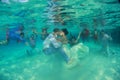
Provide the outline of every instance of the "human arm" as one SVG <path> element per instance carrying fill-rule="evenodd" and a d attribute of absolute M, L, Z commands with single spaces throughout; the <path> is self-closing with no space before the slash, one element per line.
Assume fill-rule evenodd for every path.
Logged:
<path fill-rule="evenodd" d="M 54 47 L 57 48 L 61 47 L 62 45 L 61 41 L 60 41 L 55 38 L 50 39 L 51 42 Z"/>
<path fill-rule="evenodd" d="M 105 34 L 105 36 L 108 40 L 112 40 L 112 37 L 107 34 Z"/>
<path fill-rule="evenodd" d="M 77 39 L 76 38 L 75 43 L 77 43 L 78 42 L 80 38 L 81 32 L 79 32 Z"/>

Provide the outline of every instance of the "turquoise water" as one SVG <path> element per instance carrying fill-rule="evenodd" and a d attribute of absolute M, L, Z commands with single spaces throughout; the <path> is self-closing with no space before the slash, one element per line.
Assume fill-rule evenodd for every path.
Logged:
<path fill-rule="evenodd" d="M 100 43 L 95 43 L 91 40 L 84 42 L 83 45 L 75 46 L 71 48 L 65 47 L 65 48 L 67 52 L 71 51 L 72 56 L 73 60 L 70 64 L 66 64 L 62 57 L 58 54 L 46 55 L 42 52 L 43 44 L 42 46 L 43 41 L 39 39 L 41 38 L 39 34 L 38 37 L 35 50 L 33 50 L 31 55 L 27 55 L 26 50 L 30 49 L 30 47 L 22 43 L 17 43 L 14 40 L 9 43 L 11 44 L 5 45 L 0 45 L 0 80 L 120 80 L 120 48 L 119 37 L 115 36 L 111 36 L 114 37 L 112 42 L 111 40 L 109 47 L 110 47 L 110 54 L 109 56 L 100 51 L 101 47 Z M 60 11 L 52 11 L 50 12 L 51 7 L 48 7 L 49 1 L 37 0 L 30 0 L 30 1 L 26 3 L 22 3 L 11 1 L 10 5 L 5 3 L 0 2 L 0 36 L 0 41 L 3 41 L 5 39 L 5 35 L 6 27 L 7 27 L 11 28 L 16 26 L 16 23 L 22 23 L 25 27 L 25 31 L 26 35 L 30 35 L 31 27 L 36 27 L 38 32 L 41 32 L 41 28 L 49 26 L 49 31 L 47 32 L 51 32 L 53 28 L 57 27 L 60 28 L 66 28 L 71 32 L 75 34 L 80 31 L 82 31 L 82 27 L 79 26 L 86 26 L 92 31 L 95 25 L 96 27 L 97 25 L 97 29 L 102 29 L 106 30 L 109 34 L 113 35 L 112 32 L 116 29 L 120 29 L 118 26 L 120 25 L 118 21 L 114 24 L 111 24 L 115 26 L 114 27 L 108 22 L 113 20 L 107 20 L 106 18 L 110 17 L 115 14 L 107 15 L 101 15 L 106 12 L 104 11 L 114 10 L 118 10 L 120 9 L 118 4 L 110 4 L 115 7 L 114 8 L 110 8 L 107 4 L 103 3 L 101 3 L 101 0 L 80 0 L 82 1 L 76 0 L 75 1 L 69 0 L 58 0 L 57 3 L 57 7 L 62 6 L 65 10 L 58 12 Z M 53 15 L 54 14 L 58 14 L 61 12 L 65 12 L 69 13 L 61 17 L 66 23 L 64 24 L 58 20 L 57 24 L 51 21 L 53 20 L 47 15 L 49 14 Z M 92 21 L 93 18 L 96 18 L 97 15 L 97 18 L 95 22 Z M 77 52 L 78 46 L 80 50 L 78 50 Z M 114 19 L 117 21 L 118 18 Z M 103 23 L 105 18 L 105 23 Z M 117 40 L 119 42 L 114 42 Z M 104 27 L 100 27 L 103 26 L 104 24 Z M 80 43 L 82 43 L 81 40 Z M 119 31 L 118 34 L 119 36 Z"/>
<path fill-rule="evenodd" d="M 79 58 L 78 64 L 73 66 L 66 64 L 60 56 L 61 55 L 53 55 L 47 56 L 40 52 L 41 53 L 35 53 L 31 56 L 26 55 L 25 51 L 25 47 L 21 46 L 22 45 L 17 45 L 19 47 L 16 47 L 16 45 L 9 45 L 9 46 L 1 48 L 3 52 L 1 53 L 3 54 L 0 54 L 5 56 L 1 58 L 0 63 L 0 76 L 1 80 L 39 80 L 57 80 L 55 79 L 62 80 L 100 80 L 119 80 L 119 71 L 120 65 L 119 60 L 120 60 L 118 51 L 120 51 L 120 48 L 119 48 L 115 46 L 111 47 L 113 50 L 117 52 L 116 55 L 111 55 L 113 56 L 108 57 L 100 53 L 99 51 L 95 50 L 98 45 L 95 46 L 94 44 L 87 43 L 86 45 L 90 46 L 94 46 L 94 47 L 91 47 L 89 55 L 85 56 L 86 57 Z M 9 49 L 9 53 L 8 51 Z"/>

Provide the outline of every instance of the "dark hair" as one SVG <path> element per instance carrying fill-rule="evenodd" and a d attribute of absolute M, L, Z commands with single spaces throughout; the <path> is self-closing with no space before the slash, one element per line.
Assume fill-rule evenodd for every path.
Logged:
<path fill-rule="evenodd" d="M 23 36 L 24 38 L 24 32 L 22 32 L 21 31 L 20 36 Z"/>
<path fill-rule="evenodd" d="M 41 29 L 43 30 L 41 31 L 47 31 L 49 27 L 45 27 Z"/>
<path fill-rule="evenodd" d="M 20 30 L 24 30 L 24 26 L 22 25 L 20 25 L 19 28 Z"/>
<path fill-rule="evenodd" d="M 60 31 L 60 29 L 59 28 L 55 28 L 54 27 L 53 32 L 55 32 L 55 33 Z"/>
<path fill-rule="evenodd" d="M 64 29 L 61 29 L 64 33 L 66 35 L 69 33 L 67 29 L 66 28 L 62 28 Z"/>

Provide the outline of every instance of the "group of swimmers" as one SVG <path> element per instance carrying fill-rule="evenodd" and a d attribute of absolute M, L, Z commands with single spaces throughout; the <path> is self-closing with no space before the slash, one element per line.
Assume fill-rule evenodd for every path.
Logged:
<path fill-rule="evenodd" d="M 24 32 L 25 27 L 22 25 L 20 25 L 20 26 L 12 28 L 7 28 L 6 31 L 6 39 L 5 41 L 1 41 L 0 44 L 9 44 L 11 40 L 16 40 L 17 43 L 23 42 L 24 43 L 27 45 L 29 45 L 33 50 L 36 46 L 36 40 L 38 37 L 40 33 L 40 38 L 43 42 L 43 49 L 42 51 L 47 55 L 49 55 L 58 52 L 56 53 L 60 53 L 63 57 L 63 59 L 67 62 L 65 63 L 69 63 L 71 59 L 70 58 L 64 50 L 63 47 L 64 44 L 70 44 L 71 47 L 79 43 L 80 42 L 80 38 L 84 39 L 83 40 L 87 39 L 87 38 L 90 34 L 90 33 L 89 29 L 86 28 L 79 32 L 77 37 L 74 37 L 76 36 L 71 34 L 73 33 L 70 33 L 67 29 L 67 28 L 60 29 L 58 28 L 54 28 L 53 31 L 54 32 L 48 33 L 48 29 L 50 28 L 46 27 L 42 28 L 41 32 L 38 32 L 36 28 L 33 27 L 31 30 L 30 37 L 29 35 L 26 39 L 25 34 L 25 30 Z M 107 53 L 109 53 L 109 45 L 108 47 L 109 40 L 112 40 L 112 38 L 107 34 L 103 31 L 101 31 L 101 39 L 103 52 L 104 50 Z M 94 39 L 98 39 L 97 31 L 95 30 L 93 36 L 96 38 Z M 30 51 L 28 50 L 27 49 L 27 54 L 30 55 Z M 68 37 L 67 35 L 69 34 L 70 36 Z M 1 43 L 2 42 L 4 43 Z"/>

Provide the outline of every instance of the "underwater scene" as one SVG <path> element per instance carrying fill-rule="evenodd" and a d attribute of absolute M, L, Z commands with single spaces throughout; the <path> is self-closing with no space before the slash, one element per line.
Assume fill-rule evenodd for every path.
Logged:
<path fill-rule="evenodd" d="M 0 0 L 0 80 L 120 80 L 120 0 Z"/>

